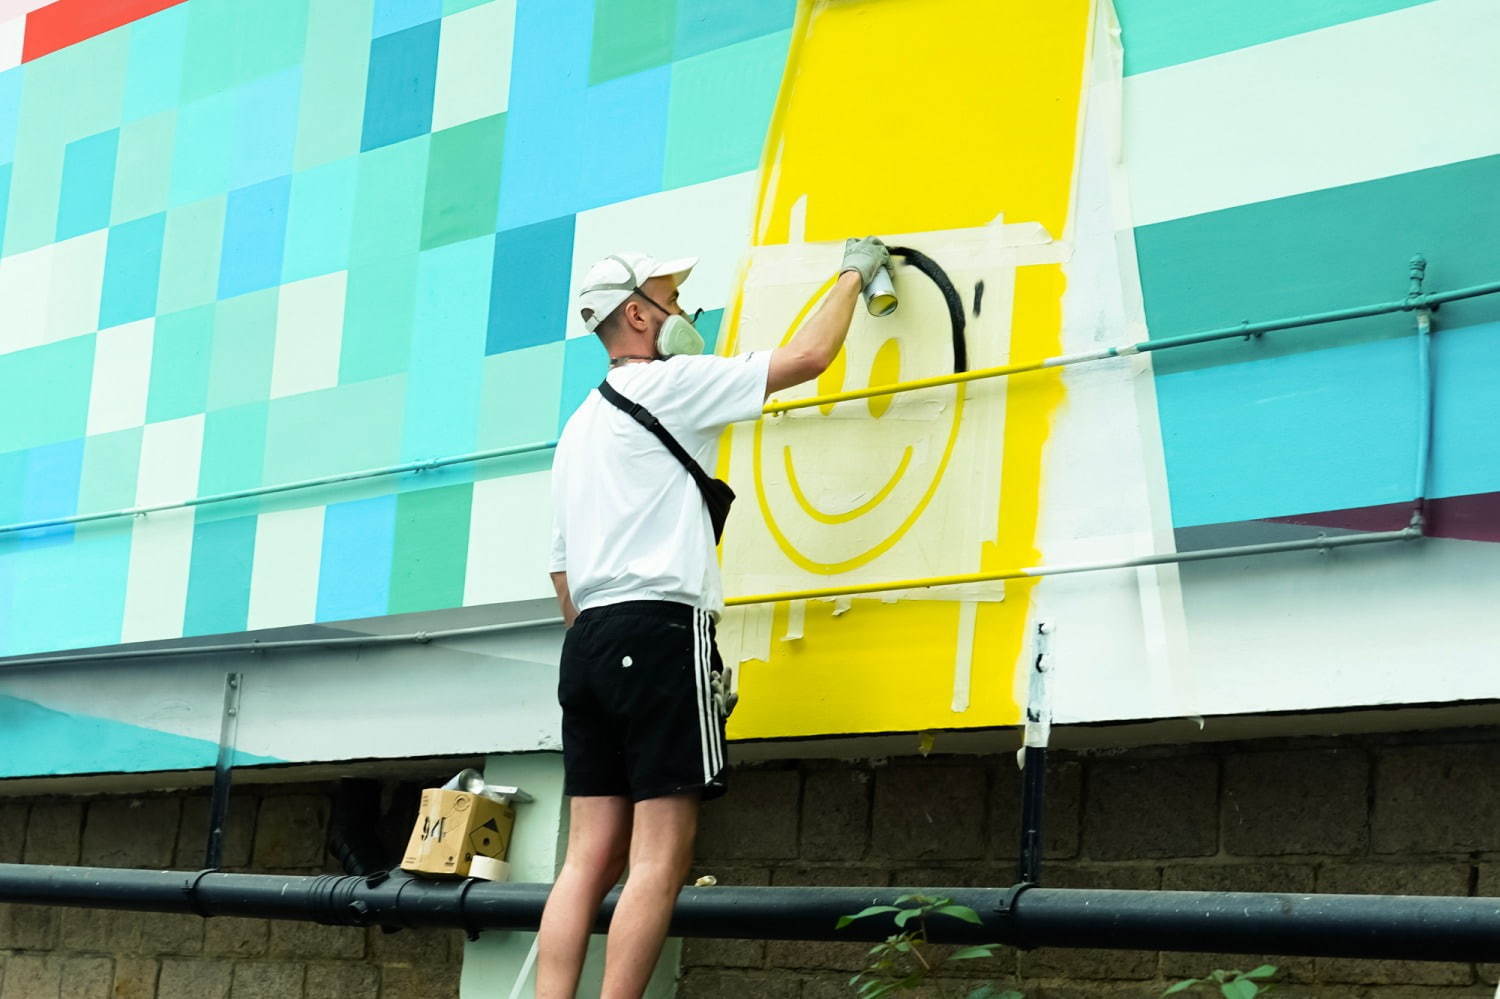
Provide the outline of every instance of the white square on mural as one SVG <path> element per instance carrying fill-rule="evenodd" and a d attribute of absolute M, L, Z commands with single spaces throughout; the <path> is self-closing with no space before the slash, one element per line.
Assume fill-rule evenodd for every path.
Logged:
<path fill-rule="evenodd" d="M 682 288 L 682 302 L 689 308 L 717 309 L 728 305 L 741 263 L 747 255 L 759 174 L 753 171 L 635 198 L 582 212 L 576 216 L 567 329 L 567 337 L 589 336 L 571 302 L 589 266 L 603 257 L 626 250 L 639 250 L 663 258 L 698 256 L 699 262 Z"/>
<path fill-rule="evenodd" d="M 515 0 L 494 0 L 448 16 L 442 19 L 432 122 L 433 132 L 506 111 L 508 107 L 508 94 L 515 15 Z"/>
<path fill-rule="evenodd" d="M 319 582 L 325 506 L 263 512 L 257 520 L 247 625 L 250 630 L 306 623 L 315 620 Z"/>
<path fill-rule="evenodd" d="M 93 372 L 86 431 L 90 436 L 143 425 L 146 419 L 154 336 L 154 318 L 150 318 L 100 331 L 96 336 Z"/>
<path fill-rule="evenodd" d="M 50 245 L 52 273 L 50 277 L 47 333 L 48 341 L 53 342 L 93 332 L 98 328 L 108 235 L 106 228 Z"/>
<path fill-rule="evenodd" d="M 14 17 L 0 23 L 0 72 L 19 65 L 23 49 L 25 17 Z"/>
<path fill-rule="evenodd" d="M 551 512 L 550 471 L 483 479 L 474 483 L 464 599 L 464 606 L 549 597 L 554 593 L 547 573 L 551 541 Z"/>
<path fill-rule="evenodd" d="M 347 271 L 342 271 L 284 285 L 280 288 L 270 394 L 274 398 L 334 387 L 338 384 L 345 302 Z"/>
<path fill-rule="evenodd" d="M 52 249 L 50 245 L 0 258 L 0 302 L 4 302 L 4 321 L 0 323 L 0 354 L 26 349 L 50 342 L 47 331 L 48 300 L 52 270 Z"/>

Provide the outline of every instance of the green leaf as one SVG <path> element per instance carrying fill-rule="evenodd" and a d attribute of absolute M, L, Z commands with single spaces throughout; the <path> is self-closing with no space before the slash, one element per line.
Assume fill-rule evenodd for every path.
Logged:
<path fill-rule="evenodd" d="M 912 947 L 910 942 L 906 940 L 900 940 L 894 945 L 897 950 L 906 953 L 911 951 Z"/>
<path fill-rule="evenodd" d="M 967 906 L 947 904 L 935 909 L 935 912 L 961 919 L 976 925 L 982 925 L 982 921 L 976 911 Z"/>
<path fill-rule="evenodd" d="M 871 906 L 853 915 L 846 915 L 839 917 L 836 928 L 841 929 L 845 927 L 855 920 L 882 913 L 895 912 L 901 911 L 893 906 Z"/>
<path fill-rule="evenodd" d="M 995 945 L 979 945 L 962 949 L 950 955 L 948 959 L 953 961 L 992 957 Z"/>
<path fill-rule="evenodd" d="M 1254 999 L 1260 989 L 1253 981 L 1246 979 L 1236 979 L 1224 983 L 1220 986 L 1220 990 L 1225 999 Z"/>
<path fill-rule="evenodd" d="M 918 909 L 905 909 L 898 913 L 894 918 L 895 925 L 899 928 L 904 927 L 911 919 L 922 915 L 922 910 Z"/>
<path fill-rule="evenodd" d="M 1163 997 L 1171 995 L 1185 990 L 1198 984 L 1203 980 L 1194 978 L 1181 981 L 1171 986 L 1162 993 Z"/>
<path fill-rule="evenodd" d="M 1242 977 L 1253 979 L 1270 977 L 1276 974 L 1279 969 L 1273 965 L 1265 964 L 1255 968 L 1250 971 L 1245 973 Z"/>

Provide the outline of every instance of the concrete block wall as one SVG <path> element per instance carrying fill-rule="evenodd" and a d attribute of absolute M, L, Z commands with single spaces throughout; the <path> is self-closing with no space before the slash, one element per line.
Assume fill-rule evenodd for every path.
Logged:
<path fill-rule="evenodd" d="M 1043 882 L 1054 887 L 1500 895 L 1500 731 L 1463 730 L 1437 733 L 1225 743 L 1088 753 L 1054 753 L 1049 778 Z M 732 775 L 730 795 L 705 807 L 694 876 L 713 873 L 721 884 L 924 885 L 1008 885 L 1015 880 L 1020 784 L 1013 755 L 982 758 L 937 755 L 870 762 L 792 761 L 741 768 Z M 1040 949 L 1002 952 L 994 961 L 966 962 L 965 976 L 921 995 L 961 997 L 983 977 L 1022 989 L 1029 999 L 1083 999 L 1157 996 L 1169 983 L 1221 968 L 1248 968 L 1265 961 L 1281 967 L 1279 995 L 1312 999 L 1452 999 L 1493 995 L 1500 967 L 1394 961 Z M 863 966 L 867 943 L 699 940 L 685 943 L 679 999 L 830 999 L 852 995 L 847 978 Z"/>
<path fill-rule="evenodd" d="M 459 931 L 405 930 L 387 935 L 378 928 L 333 927 L 304 922 L 30 906 L 0 903 L 0 999 L 452 999 L 457 996 L 464 937 Z M 195 870 L 204 866 L 209 794 L 180 792 L 145 795 L 0 799 L 0 862 Z M 331 811 L 331 784 L 236 786 L 224 840 L 223 870 L 261 873 L 310 874 L 341 871 L 323 847 Z M 384 814 L 385 841 L 404 844 L 416 803 L 398 796 Z"/>

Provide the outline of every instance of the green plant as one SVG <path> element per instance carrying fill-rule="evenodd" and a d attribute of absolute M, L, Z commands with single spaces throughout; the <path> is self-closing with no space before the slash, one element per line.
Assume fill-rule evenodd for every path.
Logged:
<path fill-rule="evenodd" d="M 927 981 L 943 996 L 942 986 L 928 980 L 941 967 L 949 963 L 993 956 L 997 944 L 970 946 L 941 957 L 927 940 L 927 919 L 936 914 L 980 925 L 982 920 L 972 908 L 952 903 L 951 899 L 911 894 L 898 897 L 895 905 L 870 906 L 858 913 L 839 917 L 837 928 L 842 929 L 856 920 L 891 913 L 898 932 L 870 949 L 868 966 L 849 980 L 860 999 L 877 999 L 890 993 L 912 989 Z M 1024 999 L 1021 993 L 1013 990 L 998 991 L 994 985 L 982 984 L 968 992 L 964 999 Z"/>
<path fill-rule="evenodd" d="M 1174 984 L 1162 993 L 1163 997 L 1192 990 L 1211 991 L 1216 987 L 1224 999 L 1255 999 L 1273 990 L 1273 984 L 1262 981 L 1276 975 L 1278 968 L 1272 965 L 1261 965 L 1247 972 L 1235 970 L 1216 970 L 1207 978 L 1188 979 Z"/>

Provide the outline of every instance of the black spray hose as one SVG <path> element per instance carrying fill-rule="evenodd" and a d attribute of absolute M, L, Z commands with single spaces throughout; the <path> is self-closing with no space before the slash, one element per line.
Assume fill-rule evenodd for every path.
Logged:
<path fill-rule="evenodd" d="M 962 302 L 955 287 L 939 264 L 931 258 L 919 251 L 908 247 L 888 246 L 891 255 L 903 257 L 908 265 L 913 267 L 931 279 L 944 296 L 948 309 L 952 334 L 954 365 L 954 374 L 968 371 L 965 335 L 966 319 Z"/>

